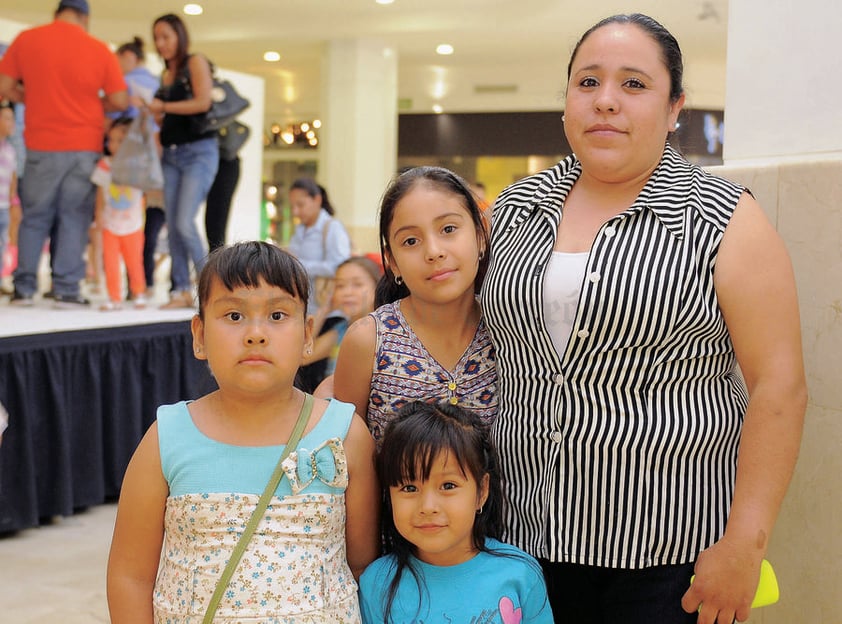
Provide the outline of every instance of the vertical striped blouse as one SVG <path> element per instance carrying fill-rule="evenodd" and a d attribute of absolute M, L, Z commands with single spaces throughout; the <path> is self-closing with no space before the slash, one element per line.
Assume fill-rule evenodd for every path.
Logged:
<path fill-rule="evenodd" d="M 499 415 L 492 428 L 499 449 L 508 501 L 505 539 L 535 556 L 561 562 L 628 569 L 689 562 L 723 534 L 732 497 L 739 437 L 748 394 L 737 369 L 732 343 L 718 306 L 713 277 L 718 249 L 727 224 L 744 189 L 688 163 L 667 144 L 661 162 L 632 206 L 602 225 L 591 248 L 572 332 L 563 354 L 557 353 L 545 325 L 541 300 L 546 269 L 554 244 L 565 198 L 582 171 L 575 155 L 506 189 L 495 204 L 490 267 L 480 295 L 485 317 L 497 354 Z"/>

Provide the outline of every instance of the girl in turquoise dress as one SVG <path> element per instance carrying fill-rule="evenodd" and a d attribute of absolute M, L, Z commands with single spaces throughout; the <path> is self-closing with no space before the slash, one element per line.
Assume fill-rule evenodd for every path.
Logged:
<path fill-rule="evenodd" d="M 146 433 L 128 467 L 123 484 L 108 567 L 108 599 L 112 622 L 201 622 L 224 567 L 278 461 L 306 397 L 292 383 L 305 353 L 312 348 L 312 322 L 305 314 L 308 295 L 308 277 L 298 261 L 277 247 L 259 242 L 245 242 L 212 252 L 199 279 L 199 311 L 192 322 L 195 357 L 207 361 L 220 389 L 197 400 L 159 407 L 157 422 Z M 301 440 L 282 465 L 285 473 L 219 604 L 214 622 L 356 623 L 360 621 L 356 579 L 379 552 L 378 519 L 379 492 L 373 466 L 374 443 L 362 420 L 349 404 L 316 400 Z"/>

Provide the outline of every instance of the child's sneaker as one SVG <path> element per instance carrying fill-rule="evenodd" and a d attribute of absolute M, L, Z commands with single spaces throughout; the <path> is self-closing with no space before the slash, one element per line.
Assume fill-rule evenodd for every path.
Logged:
<path fill-rule="evenodd" d="M 122 306 L 119 302 L 108 301 L 100 305 L 99 309 L 104 312 L 121 310 Z"/>
<path fill-rule="evenodd" d="M 136 309 L 142 309 L 146 308 L 147 304 L 147 299 L 144 293 L 140 293 L 142 294 L 135 295 L 132 300 L 133 307 Z"/>

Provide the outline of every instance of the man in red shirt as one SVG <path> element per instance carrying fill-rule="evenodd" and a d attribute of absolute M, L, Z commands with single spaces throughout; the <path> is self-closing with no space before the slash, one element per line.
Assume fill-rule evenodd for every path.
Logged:
<path fill-rule="evenodd" d="M 89 10 L 87 0 L 61 0 L 52 23 L 21 32 L 10 45 L 0 63 L 0 96 L 25 104 L 25 125 L 24 138 L 27 149 L 25 171 L 20 188 L 22 215 L 18 238 L 19 251 L 12 305 L 32 305 L 37 286 L 37 270 L 44 242 L 52 235 L 52 284 L 56 307 L 69 308 L 85 306 L 89 303 L 78 291 L 85 272 L 84 252 L 94 208 L 94 187 L 89 178 L 102 152 L 105 110 L 124 110 L 128 104 L 127 90 L 117 58 L 105 44 L 87 33 Z"/>

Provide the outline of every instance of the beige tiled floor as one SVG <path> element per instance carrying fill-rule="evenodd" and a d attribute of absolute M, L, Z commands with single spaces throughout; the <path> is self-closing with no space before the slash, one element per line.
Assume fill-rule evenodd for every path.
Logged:
<path fill-rule="evenodd" d="M 66 518 L 57 518 L 52 523 L 6 536 L 0 538 L 0 622 L 11 624 L 91 624 L 108 622 L 105 586 L 106 565 L 117 504 L 104 504 Z"/>

